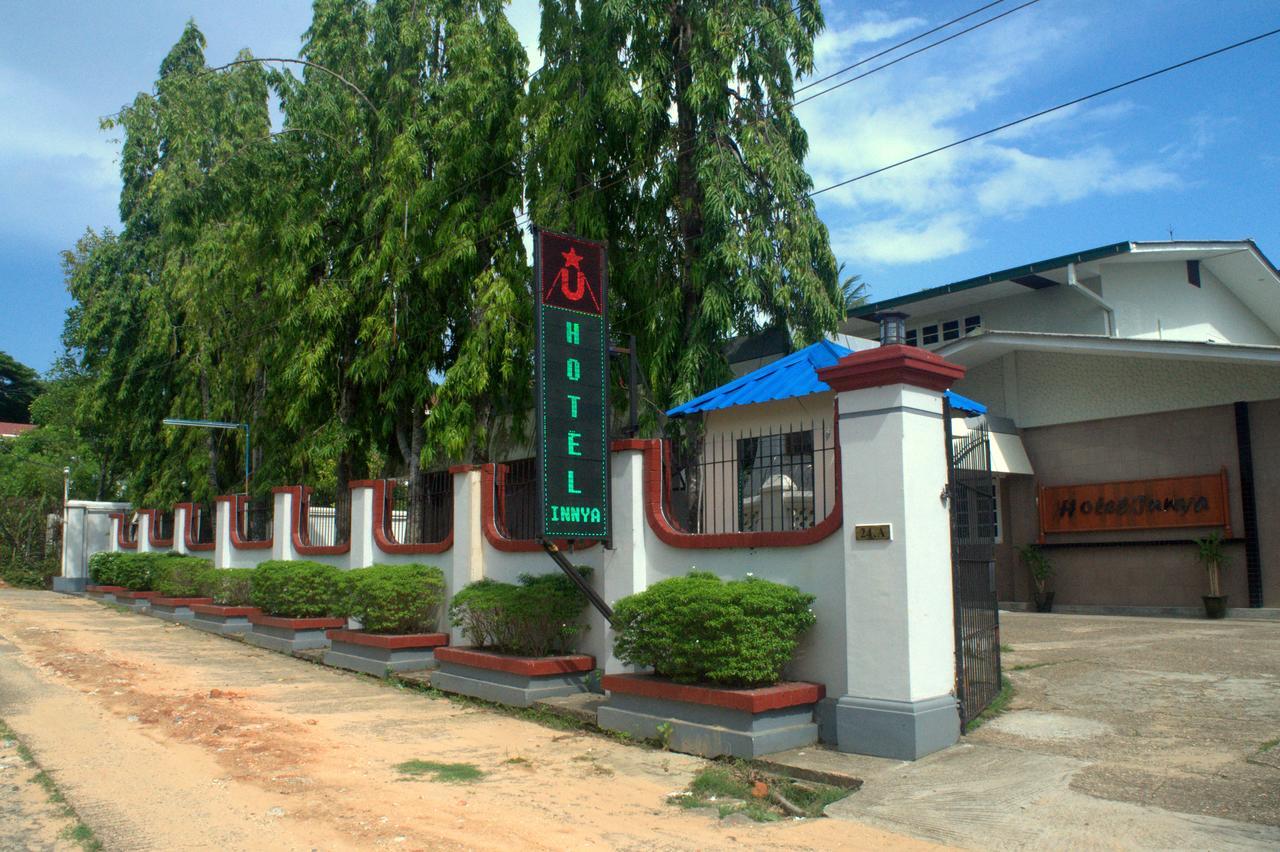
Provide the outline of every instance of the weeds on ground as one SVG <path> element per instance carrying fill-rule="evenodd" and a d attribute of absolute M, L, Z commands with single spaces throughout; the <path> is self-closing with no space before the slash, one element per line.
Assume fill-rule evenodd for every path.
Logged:
<path fill-rule="evenodd" d="M 1266 753 L 1274 749 L 1278 746 L 1280 746 L 1280 738 L 1275 738 L 1262 743 L 1257 753 L 1262 754 Z"/>
<path fill-rule="evenodd" d="M 486 774 L 476 766 L 466 763 L 446 763 L 414 759 L 397 764 L 395 768 L 403 775 L 414 777 L 422 776 L 429 773 L 435 776 L 433 780 L 450 783 L 469 783 L 479 780 Z"/>
<path fill-rule="evenodd" d="M 14 741 L 16 753 L 27 766 L 38 770 L 31 780 L 43 787 L 49 801 L 59 806 L 60 814 L 73 822 L 62 833 L 63 838 L 78 844 L 87 852 L 101 852 L 103 845 L 90 828 L 81 821 L 77 813 L 70 806 L 51 775 L 46 771 L 39 768 L 30 749 L 21 741 L 13 730 L 0 719 L 0 739 Z"/>
<path fill-rule="evenodd" d="M 1014 686 L 1008 677 L 1002 675 L 1001 680 L 1002 688 L 983 712 L 965 725 L 965 734 L 970 733 L 991 719 L 1006 712 L 1014 694 Z"/>
<path fill-rule="evenodd" d="M 821 817 L 826 806 L 851 794 L 851 790 L 824 784 L 798 781 L 763 772 L 742 761 L 718 762 L 706 768 L 693 779 L 687 791 L 670 796 L 668 802 L 684 809 L 714 808 L 722 819 L 733 814 L 740 813 L 757 822 L 775 821 L 789 817 L 798 818 Z"/>
<path fill-rule="evenodd" d="M 1002 643 L 999 647 L 1001 653 L 1013 653 L 1015 650 L 1012 645 L 1006 643 Z"/>
<path fill-rule="evenodd" d="M 1073 662 L 1078 661 L 1074 659 L 1021 664 L 1011 667 L 1008 671 L 1014 672 L 1027 671 L 1049 666 Z"/>

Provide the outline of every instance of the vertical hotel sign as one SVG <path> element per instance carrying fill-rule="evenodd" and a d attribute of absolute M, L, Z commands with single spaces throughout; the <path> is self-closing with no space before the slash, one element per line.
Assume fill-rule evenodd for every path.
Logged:
<path fill-rule="evenodd" d="M 538 431 L 537 437 L 540 481 L 541 533 L 544 538 L 609 539 L 610 524 L 607 367 L 607 245 L 545 230 L 534 229 L 536 300 Z"/>

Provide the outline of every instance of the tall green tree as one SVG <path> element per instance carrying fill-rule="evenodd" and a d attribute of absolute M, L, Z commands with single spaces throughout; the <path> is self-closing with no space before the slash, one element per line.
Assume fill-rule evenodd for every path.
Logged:
<path fill-rule="evenodd" d="M 41 387 L 38 374 L 31 368 L 0 350 L 0 421 L 23 423 L 30 423 L 30 407 Z"/>

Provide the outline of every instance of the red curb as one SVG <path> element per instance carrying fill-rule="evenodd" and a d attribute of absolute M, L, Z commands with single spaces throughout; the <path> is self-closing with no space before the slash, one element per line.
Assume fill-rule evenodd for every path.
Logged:
<path fill-rule="evenodd" d="M 273 616 L 264 614 L 259 611 L 246 614 L 251 624 L 269 627 L 294 630 L 328 629 L 345 627 L 346 619 L 333 617 L 294 618 Z"/>
<path fill-rule="evenodd" d="M 196 604 L 191 606 L 194 613 L 226 617 L 235 617 L 248 616 L 260 612 L 257 607 L 247 606 L 231 606 L 212 604 Z"/>
<path fill-rule="evenodd" d="M 727 708 L 757 714 L 771 710 L 816 703 L 825 696 L 825 687 L 821 684 L 802 682 L 782 682 L 772 686 L 750 689 L 735 689 L 679 684 L 647 674 L 617 674 L 603 676 L 601 685 L 604 690 L 631 695 Z"/>
<path fill-rule="evenodd" d="M 436 649 L 434 653 L 437 661 L 446 662 L 531 677 L 592 671 L 595 667 L 594 657 L 587 655 L 570 655 L 539 657 L 522 657 L 468 648 L 459 648 L 443 646 Z"/>
<path fill-rule="evenodd" d="M 149 591 L 135 591 L 123 590 L 114 592 L 114 595 L 118 598 L 141 600 L 151 600 L 158 596 L 159 592 Z"/>
<path fill-rule="evenodd" d="M 387 649 L 432 648 L 447 645 L 449 636 L 443 633 L 407 634 L 373 634 L 362 631 L 353 631 L 342 629 L 332 629 L 325 632 L 329 640 L 344 642 L 350 644 Z"/>
<path fill-rule="evenodd" d="M 126 587 L 118 586 L 94 585 L 86 585 L 86 592 L 93 593 L 98 593 L 105 594 L 109 593 L 113 594 L 122 591 L 126 591 Z"/>
<path fill-rule="evenodd" d="M 180 607 L 188 607 L 199 604 L 212 604 L 214 598 L 210 597 L 156 597 L 151 600 L 153 605 Z"/>

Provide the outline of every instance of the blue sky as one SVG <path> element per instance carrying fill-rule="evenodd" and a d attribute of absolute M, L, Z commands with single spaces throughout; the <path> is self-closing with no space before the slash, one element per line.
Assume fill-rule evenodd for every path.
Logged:
<path fill-rule="evenodd" d="M 1276 37 L 821 196 L 818 205 L 846 271 L 861 274 L 877 299 L 1089 247 L 1127 240 L 1192 239 L 1255 238 L 1274 261 L 1280 256 L 1280 39 Z M 192 16 L 206 33 L 210 62 L 227 61 L 243 46 L 260 56 L 295 56 L 311 12 L 303 0 L 131 0 L 124 2 L 6 2 L 6 26 L 0 29 L 0 305 L 0 348 L 43 371 L 58 353 L 63 313 L 67 305 L 58 256 L 88 227 L 118 226 L 117 142 L 98 128 L 99 120 L 150 87 L 162 58 Z M 799 107 L 811 144 L 808 166 L 820 187 L 1199 53 L 1280 26 L 1280 5 L 1271 0 L 1043 0 L 1004 19 Z M 823 2 L 828 28 L 818 43 L 818 77 L 981 5 L 980 0 Z M 536 42 L 537 0 L 517 0 L 508 12 L 532 53 Z M 970 23 L 1016 6 L 1020 0 L 1007 0 Z"/>

